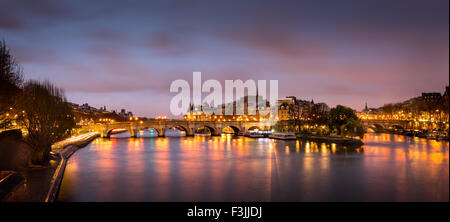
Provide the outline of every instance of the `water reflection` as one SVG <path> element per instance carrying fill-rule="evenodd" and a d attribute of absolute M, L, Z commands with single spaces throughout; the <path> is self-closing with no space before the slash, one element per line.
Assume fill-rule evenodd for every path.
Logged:
<path fill-rule="evenodd" d="M 369 133 L 364 138 L 365 145 L 357 148 L 341 146 L 334 144 L 305 141 L 284 141 L 261 138 L 257 139 L 227 135 L 219 137 L 202 137 L 98 139 L 72 156 L 67 166 L 59 196 L 59 201 L 448 201 L 449 181 L 448 142 L 442 142 L 411 138 L 395 135 Z"/>

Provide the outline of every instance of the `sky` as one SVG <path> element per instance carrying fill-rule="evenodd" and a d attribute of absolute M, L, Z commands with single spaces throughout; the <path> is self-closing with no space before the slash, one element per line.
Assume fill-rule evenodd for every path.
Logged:
<path fill-rule="evenodd" d="M 86 103 L 97 108 L 106 105 L 108 110 L 124 108 L 139 116 L 154 117 L 160 115 L 170 115 L 169 102 L 177 94 L 169 92 L 171 82 L 177 79 L 191 81 L 193 71 L 202 72 L 202 79 L 218 79 L 223 85 L 225 80 L 278 80 L 279 97 L 289 96 L 326 103 L 331 107 L 341 104 L 360 110 L 368 103 L 369 107 L 377 107 L 387 103 L 398 102 L 417 96 L 422 92 L 443 92 L 449 80 L 449 0 L 443 0 L 372 0 L 266 1 L 262 0 L 228 1 L 126 1 L 106 0 L 86 1 L 42 0 L 38 1 L 0 0 L 0 35 L 23 68 L 25 79 L 49 80 L 65 90 L 68 100 L 79 104 Z"/>

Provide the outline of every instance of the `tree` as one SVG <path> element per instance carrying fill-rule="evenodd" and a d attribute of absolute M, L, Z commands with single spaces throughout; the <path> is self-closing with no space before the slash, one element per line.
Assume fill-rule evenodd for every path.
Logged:
<path fill-rule="evenodd" d="M 359 137 L 362 139 L 365 133 L 364 127 L 358 119 L 352 119 L 354 118 L 350 119 L 343 125 L 342 125 L 340 129 L 341 135 L 349 136 L 354 137 Z"/>
<path fill-rule="evenodd" d="M 360 123 L 361 124 L 359 119 L 356 114 L 355 111 L 350 108 L 341 105 L 337 105 L 336 107 L 331 109 L 330 111 L 329 122 L 329 126 L 331 130 L 337 130 L 337 134 L 340 135 L 348 135 L 349 130 L 348 130 L 350 126 L 359 127 Z"/>
<path fill-rule="evenodd" d="M 23 113 L 21 120 L 22 126 L 27 130 L 27 135 L 25 138 L 25 142 L 29 144 L 33 152 L 31 160 L 33 164 L 44 164 L 48 162 L 51 145 L 56 142 L 66 138 L 70 135 L 72 129 L 75 125 L 72 111 L 65 98 L 63 90 L 56 87 L 47 81 L 42 82 L 30 80 L 24 84 L 23 91 L 21 95 L 19 105 Z"/>
<path fill-rule="evenodd" d="M 277 121 L 277 122 L 273 127 L 274 130 L 282 132 L 297 132 L 297 124 L 296 120 L 279 120 L 281 121 Z"/>
<path fill-rule="evenodd" d="M 302 109 L 301 111 L 302 108 L 299 101 L 296 99 L 294 99 L 294 103 L 289 105 L 287 105 L 288 111 L 288 115 L 290 116 L 291 120 L 288 121 L 288 125 L 291 126 L 286 129 L 289 131 L 299 132 L 299 131 L 303 122 L 301 119 Z"/>
<path fill-rule="evenodd" d="M 313 104 L 311 108 L 311 111 L 309 115 L 309 119 L 311 119 L 311 125 L 326 125 L 328 122 L 329 115 L 328 110 L 327 112 L 328 107 L 326 104 L 322 104 L 318 103 L 320 104 Z M 322 107 L 325 106 L 326 106 L 326 108 Z"/>
<path fill-rule="evenodd" d="M 15 99 L 16 95 L 20 92 L 20 88 L 23 80 L 20 66 L 16 63 L 14 58 L 11 54 L 4 41 L 1 41 L 0 44 L 0 127 L 3 128 L 7 126 L 10 122 L 11 110 L 9 110 L 15 106 Z"/>

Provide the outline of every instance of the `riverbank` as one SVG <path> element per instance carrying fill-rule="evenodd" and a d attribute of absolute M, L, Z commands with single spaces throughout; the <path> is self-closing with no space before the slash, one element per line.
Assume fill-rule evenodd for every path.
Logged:
<path fill-rule="evenodd" d="M 414 138 L 415 137 L 420 138 L 424 138 L 429 140 L 444 141 L 449 141 L 449 138 L 448 131 L 438 131 L 418 130 L 386 130 L 384 133 L 394 134 L 399 135 L 401 135 Z"/>
<path fill-rule="evenodd" d="M 8 202 L 49 202 L 53 201 L 57 194 L 64 172 L 67 161 L 72 154 L 77 150 L 87 145 L 94 139 L 101 135 L 98 133 L 88 133 L 73 137 L 54 144 L 52 147 L 51 159 L 48 166 L 32 166 L 27 168 L 22 171 L 18 172 L 24 178 L 24 182 L 18 186 L 16 190 L 11 193 L 5 201 Z"/>
<path fill-rule="evenodd" d="M 299 135 L 301 136 L 297 136 L 297 139 L 303 140 L 307 140 L 316 142 L 320 142 L 333 143 L 340 145 L 347 146 L 361 146 L 365 143 L 362 142 L 362 140 L 350 138 L 343 137 L 329 136 L 325 136 L 305 135 Z"/>
<path fill-rule="evenodd" d="M 17 187 L 23 183 L 24 179 L 20 174 L 15 171 L 0 171 L 0 202 L 2 202 L 6 200 L 10 196 L 11 192 L 17 189 Z"/>

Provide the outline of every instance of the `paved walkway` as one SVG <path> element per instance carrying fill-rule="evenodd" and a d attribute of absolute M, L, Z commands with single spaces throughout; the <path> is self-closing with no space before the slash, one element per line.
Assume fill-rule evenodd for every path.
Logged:
<path fill-rule="evenodd" d="M 30 167 L 24 170 L 19 172 L 24 178 L 24 183 L 17 188 L 9 197 L 5 202 L 41 202 L 45 201 L 47 194 L 50 189 L 52 180 L 56 170 L 61 160 L 59 154 L 53 155 L 53 159 L 50 161 L 48 166 L 42 166 Z M 78 147 L 82 147 L 90 143 L 94 139 L 100 135 L 96 131 L 87 133 L 72 137 L 59 142 L 53 145 L 52 148 L 53 153 L 62 153 L 65 158 L 69 158 L 73 151 L 66 149 L 68 145 L 73 145 Z M 71 151 L 68 153 L 63 153 L 66 151 Z"/>
<path fill-rule="evenodd" d="M 49 165 L 44 167 L 32 167 L 25 170 L 19 173 L 25 178 L 24 183 L 17 188 L 9 197 L 5 202 L 43 202 L 49 190 L 50 186 L 50 182 L 57 167 L 59 162 L 59 159 L 55 160 L 51 160 Z"/>

